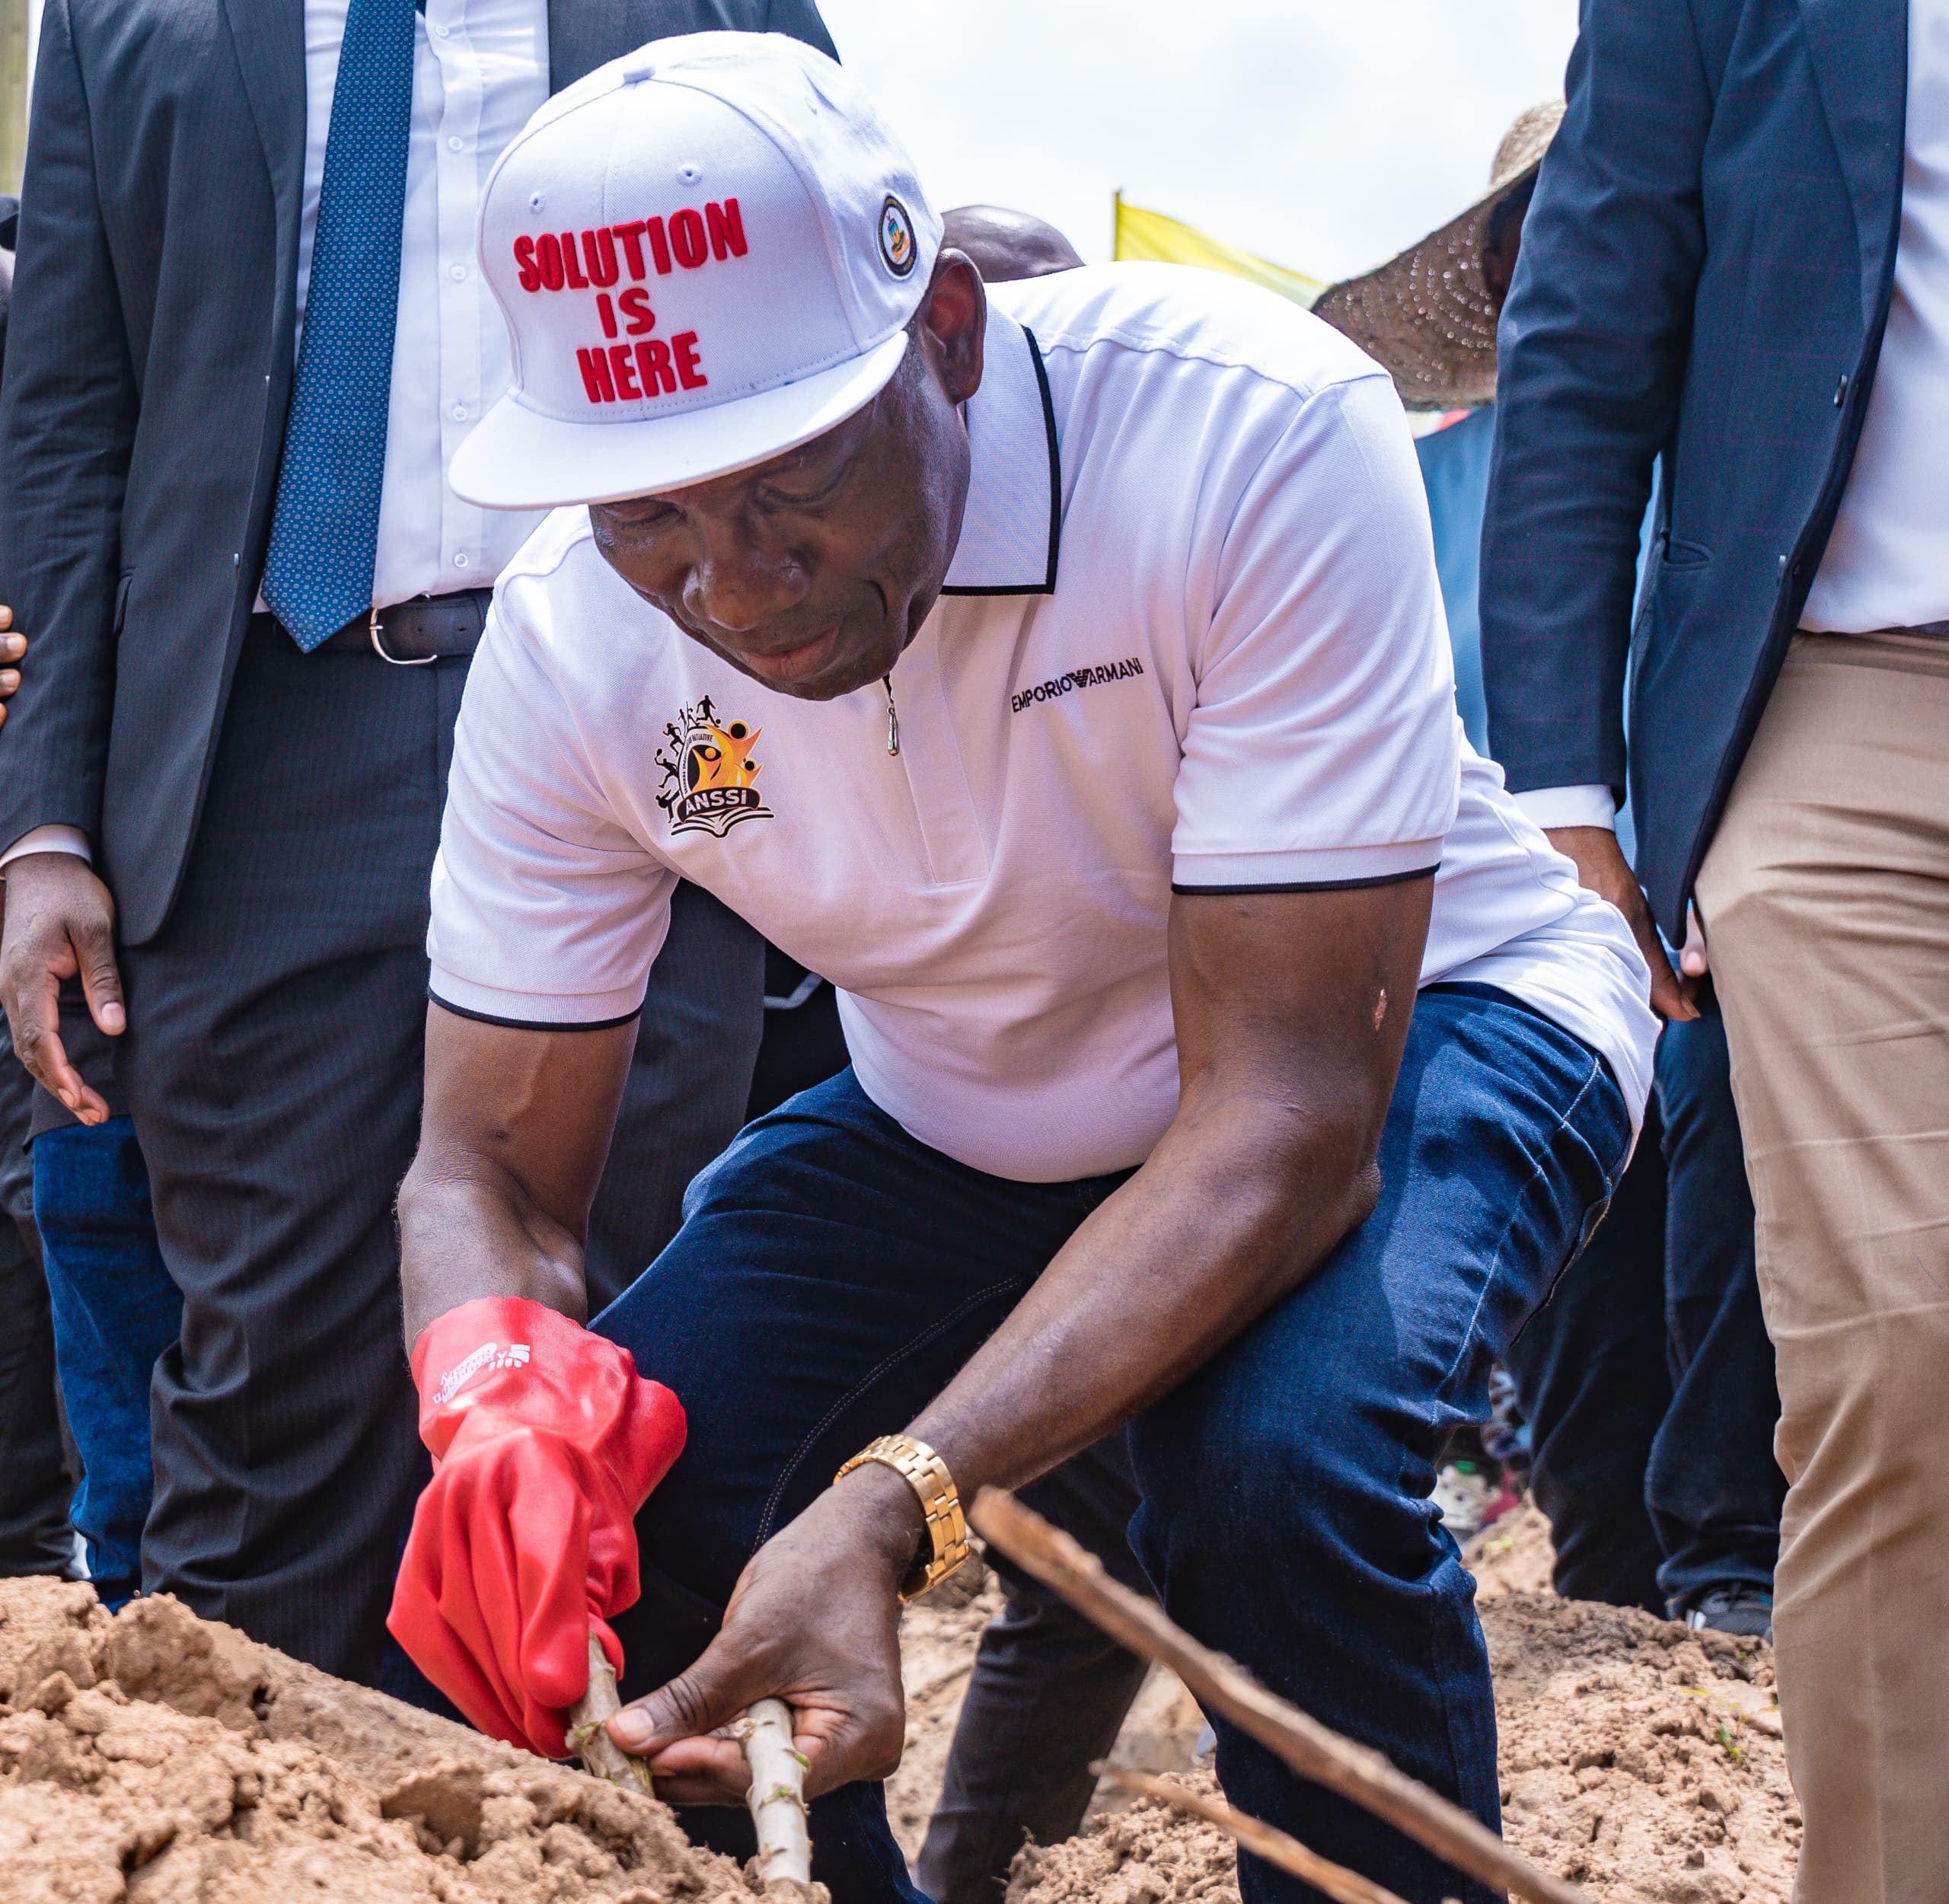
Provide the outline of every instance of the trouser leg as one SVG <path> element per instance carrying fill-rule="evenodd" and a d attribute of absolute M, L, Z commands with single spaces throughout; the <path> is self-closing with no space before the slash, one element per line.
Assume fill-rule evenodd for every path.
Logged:
<path fill-rule="evenodd" d="M 1443 1438 L 1485 1407 L 1488 1363 L 1559 1271 L 1619 1166 L 1628 1131 L 1622 1100 L 1594 1056 L 1569 1036 L 1494 995 L 1453 988 L 1421 1001 L 1384 1148 L 1383 1207 L 1312 1280 L 1133 1430 L 1145 1566 L 1191 1631 L 1493 1821 L 1497 1813 L 1493 1708 L 1470 1583 L 1427 1498 Z M 927 1150 L 866 1102 L 850 1073 L 753 1125 L 693 1185 L 677 1240 L 597 1325 L 684 1400 L 691 1432 L 684 1452 L 638 1518 L 643 1597 L 615 1624 L 629 1655 L 625 1692 L 640 1694 L 681 1671 L 707 1644 L 744 1561 L 821 1489 L 844 1458 L 937 1393 L 1115 1179 L 1059 1186 L 1005 1184 Z M 1307 1788 L 1235 1734 L 1221 1748 L 1221 1773 L 1239 1801 L 1424 1904 L 1457 1893 L 1459 1881 L 1385 1829 Z M 840 1904 L 912 1895 L 875 1788 L 853 1786 L 813 1806 L 815 1868 Z M 699 1812 L 686 1825 L 720 1849 L 748 1849 L 748 1825 L 725 1813 Z M 1305 1895 L 1253 1864 L 1242 1878 L 1253 1902 Z"/>
<path fill-rule="evenodd" d="M 703 889 L 681 882 L 673 895 L 669 931 L 653 968 L 604 1173 L 591 1213 L 585 1258 L 590 1315 L 608 1306 L 651 1263 L 678 1231 L 686 1185 L 735 1137 L 742 1124 L 763 1029 L 763 940 L 754 929 Z"/>
<path fill-rule="evenodd" d="M 1646 1494 L 1664 1557 L 1657 1579 L 1670 1609 L 1679 1613 L 1715 1587 L 1739 1584 L 1771 1593 L 1785 1485 L 1772 1447 L 1779 1413 L 1772 1345 L 1766 1333 L 1755 1266 L 1753 1213 L 1721 1016 L 1708 988 L 1698 1020 L 1670 1025 L 1661 1037 L 1656 1071 L 1668 1182 L 1666 1239 L 1667 1317 L 1674 1392 L 1653 1446 Z"/>
<path fill-rule="evenodd" d="M 161 1256 L 153 1218 L 148 1174 L 129 1118 L 120 1116 L 92 1128 L 76 1123 L 43 1131 L 33 1144 L 35 1199 L 52 1306 L 55 1349 L 69 1423 L 84 1471 L 72 1506 L 73 1524 L 85 1540 L 90 1574 L 104 1604 L 116 1608 L 140 1585 L 142 1537 L 152 1501 L 150 1394 L 156 1363 L 178 1336 L 183 1300 Z"/>
<path fill-rule="evenodd" d="M 416 1143 L 423 1059 L 428 884 L 464 662 L 397 669 L 374 657 L 329 652 L 304 657 L 279 633 L 247 636 L 183 889 L 162 932 L 124 955 L 130 1020 L 117 1064 L 150 1172 L 163 1256 L 184 1300 L 180 1336 L 157 1363 L 152 1408 L 156 1491 L 144 1539 L 144 1582 L 329 1670 L 368 1682 L 377 1676 L 398 1525 L 407 1507 L 414 1450 L 413 1397 L 401 1345 L 393 1198 Z"/>
<path fill-rule="evenodd" d="M 915 1869 L 920 1886 L 939 1904 L 1000 1904 L 1010 1864 L 1027 1839 L 1044 1845 L 1064 1841 L 1080 1829 L 1097 1782 L 1091 1765 L 1107 1756 L 1143 1681 L 1147 1667 L 1053 1592 L 991 1548 L 989 1558 L 1008 1591 L 1006 1608 L 984 1631 L 955 1731 L 941 1794 Z M 1025 1503 L 1101 1558 L 1111 1575 L 1147 1596 L 1150 1590 L 1128 1544 L 1127 1529 L 1137 1500 L 1124 1437 L 1099 1443 L 1019 1491 Z"/>
<path fill-rule="evenodd" d="M 32 1081 L 15 1060 L 6 1021 L 0 1016 L 0 1576 L 65 1573 L 73 1557 L 68 1507 L 72 1486 L 63 1458 L 49 1300 L 32 1212 L 31 1166 L 24 1147 Z"/>
<path fill-rule="evenodd" d="M 1942 1800 L 1948 1690 L 1949 1419 L 1941 1400 L 1949 1354 L 1949 650 L 1926 638 L 1798 637 L 1776 684 L 1699 877 L 1697 892 L 1726 1025 L 1756 1212 L 1759 1280 L 1778 1359 L 1779 1459 L 1789 1481 L 1776 1576 L 1775 1624 L 1788 1762 L 1807 1823 L 1797 1893 L 1801 1904 L 1902 1904 L 1941 1895 L 1949 1836 Z"/>
<path fill-rule="evenodd" d="M 1011 1185 L 957 1164 L 915 1141 L 866 1099 L 850 1070 L 751 1124 L 691 1186 L 683 1228 L 664 1254 L 593 1326 L 631 1349 L 643 1373 L 669 1384 L 684 1404 L 689 1424 L 685 1450 L 638 1518 L 643 1597 L 613 1623 L 626 1650 L 625 1697 L 644 1693 L 690 1665 L 713 1636 L 739 1571 L 756 1548 L 809 1504 L 850 1454 L 918 1412 L 993 1331 L 1068 1235 L 1118 1180 L 1054 1185 Z M 888 1826 L 880 1787 L 860 1784 L 820 1798 L 812 1807 L 815 1873 L 840 1904 L 918 1899 Z M 739 1813 L 700 1807 L 682 1814 L 694 1837 L 741 1857 L 753 1849 L 748 1820 Z"/>
<path fill-rule="evenodd" d="M 64 1464 L 57 1410 L 53 1338 L 47 1293 L 41 1269 L 14 1224 L 0 1218 L 0 1576 L 65 1574 L 73 1556 L 68 1513 L 71 1485 Z"/>
<path fill-rule="evenodd" d="M 1666 1611 L 1657 1574 L 1663 1555 L 1645 1494 L 1652 1448 L 1671 1401 L 1664 1297 L 1667 1188 L 1655 1111 L 1648 1110 L 1647 1127 L 1601 1223 L 1549 1298 L 1511 1343 L 1504 1356 L 1533 1437 L 1532 1496 L 1550 1521 L 1555 1551 L 1553 1583 L 1564 1596 Z"/>
<path fill-rule="evenodd" d="M 1132 1427 L 1130 1442 L 1143 1501 L 1134 1529 L 1137 1551 L 1175 1619 L 1239 1660 L 1261 1682 L 1495 1827 L 1499 1818 L 1494 1712 L 1484 1641 L 1473 1611 L 1473 1585 L 1430 1499 L 1437 1455 L 1453 1427 L 1486 1414 L 1488 1367 L 1561 1273 L 1621 1170 L 1629 1134 L 1625 1104 L 1595 1053 L 1513 1003 L 1470 988 L 1438 989 L 1421 996 L 1382 1143 L 1380 1204 L 1302 1285 Z M 1217 1721 L 1219 1775 L 1230 1801 L 1416 1904 L 1490 1896 L 1360 1808 L 1297 1778 L 1272 1754 L 1223 1720 Z M 1248 1855 L 1239 1864 L 1245 1904 L 1318 1904 L 1313 1889 Z"/>

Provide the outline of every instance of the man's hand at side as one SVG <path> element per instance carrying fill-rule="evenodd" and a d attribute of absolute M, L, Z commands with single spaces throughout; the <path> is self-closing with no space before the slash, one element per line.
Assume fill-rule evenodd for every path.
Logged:
<path fill-rule="evenodd" d="M 99 1124 L 110 1116 L 109 1107 L 69 1061 L 59 1033 L 59 993 L 62 981 L 79 975 L 94 1022 L 106 1035 L 119 1035 L 126 1027 L 126 1015 L 114 946 L 114 904 L 111 894 L 85 860 L 73 853 L 54 851 L 25 854 L 5 868 L 5 913 L 0 924 L 0 1002 L 10 1022 L 15 1051 L 26 1068 L 85 1124 Z"/>
<path fill-rule="evenodd" d="M 11 609 L 0 604 L 0 726 L 3 726 L 8 716 L 5 703 L 18 690 L 21 681 L 19 664 L 26 654 L 27 645 L 24 636 L 12 632 Z"/>
<path fill-rule="evenodd" d="M 1667 1021 L 1687 1021 L 1697 1018 L 1695 978 L 1675 974 L 1651 918 L 1648 903 L 1612 830 L 1599 827 L 1568 827 L 1546 830 L 1551 844 L 1576 864 L 1581 884 L 1609 902 L 1623 915 L 1649 968 L 1651 982 L 1650 1002 L 1654 1009 Z"/>

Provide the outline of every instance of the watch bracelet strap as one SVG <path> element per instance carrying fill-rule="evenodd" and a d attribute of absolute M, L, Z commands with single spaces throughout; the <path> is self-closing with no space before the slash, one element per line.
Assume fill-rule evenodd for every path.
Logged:
<path fill-rule="evenodd" d="M 900 1584 L 900 1599 L 908 1603 L 936 1588 L 965 1562 L 970 1552 L 965 1519 L 957 1488 L 943 1460 L 927 1444 L 902 1434 L 880 1437 L 844 1465 L 834 1477 L 835 1484 L 857 1468 L 870 1462 L 888 1466 L 905 1479 L 922 1504 L 930 1553 L 918 1560 Z"/>

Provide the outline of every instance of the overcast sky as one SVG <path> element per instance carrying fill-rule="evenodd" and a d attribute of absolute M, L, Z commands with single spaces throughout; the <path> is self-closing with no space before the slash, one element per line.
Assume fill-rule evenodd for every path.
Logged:
<path fill-rule="evenodd" d="M 910 147 L 939 207 L 982 199 L 1032 210 L 1061 226 L 1087 260 L 1108 257 L 1112 191 L 1315 276 L 1337 279 L 1383 260 L 1454 215 L 1482 190 L 1499 136 L 1523 107 L 1558 93 L 1575 25 L 1575 0 L 818 0 L 845 62 L 863 78 Z"/>
<path fill-rule="evenodd" d="M 1561 93 L 1563 67 L 1576 27 L 1573 0 L 818 0 L 844 62 L 863 78 L 909 147 L 939 207 L 982 199 L 1029 209 L 1058 225 L 1089 261 L 1108 257 L 1113 190 L 1310 275 L 1333 279 L 1379 263 L 1443 222 L 1480 193 L 1499 137 L 1525 105 Z"/>

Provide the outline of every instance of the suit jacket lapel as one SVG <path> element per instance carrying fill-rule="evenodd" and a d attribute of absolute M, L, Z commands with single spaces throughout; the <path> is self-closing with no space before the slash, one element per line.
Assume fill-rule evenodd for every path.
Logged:
<path fill-rule="evenodd" d="M 246 91 L 272 180 L 277 217 L 280 269 L 287 271 L 295 292 L 297 241 L 301 215 L 306 126 L 306 91 L 303 0 L 223 0 Z"/>
<path fill-rule="evenodd" d="M 1861 251 L 1864 315 L 1871 323 L 1884 303 L 1886 286 L 1892 273 L 1904 162 L 1907 47 L 1905 0 L 1798 0 L 1823 107 L 1852 200 Z"/>

